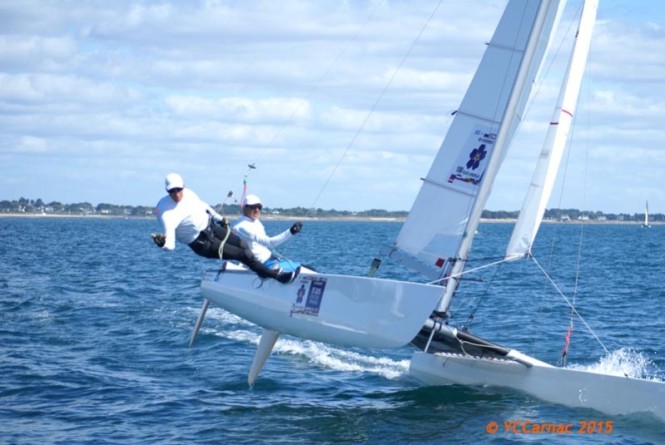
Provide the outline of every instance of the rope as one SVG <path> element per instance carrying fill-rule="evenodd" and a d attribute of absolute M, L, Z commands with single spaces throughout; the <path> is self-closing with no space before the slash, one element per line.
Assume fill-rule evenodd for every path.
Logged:
<path fill-rule="evenodd" d="M 570 341 L 573 330 L 573 324 L 572 319 L 571 319 L 569 327 L 564 337 L 565 342 L 561 354 L 561 362 L 563 367 L 565 367 L 566 363 L 567 353 L 568 355 L 568 349 L 570 345 Z"/>
<path fill-rule="evenodd" d="M 226 229 L 226 233 L 223 239 L 220 244 L 219 248 L 218 249 L 218 254 L 220 259 L 223 259 L 223 249 L 225 245 L 225 244 L 229 237 L 231 232 L 231 228 L 227 225 Z"/>

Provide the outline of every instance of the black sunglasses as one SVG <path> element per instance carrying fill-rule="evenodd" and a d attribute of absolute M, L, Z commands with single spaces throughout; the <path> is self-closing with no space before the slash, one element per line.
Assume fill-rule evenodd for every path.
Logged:
<path fill-rule="evenodd" d="M 183 190 L 183 188 L 177 187 L 175 188 L 169 189 L 168 192 L 170 194 L 177 193 Z"/>
<path fill-rule="evenodd" d="M 247 205 L 246 207 L 251 210 L 257 210 L 255 209 L 262 210 L 262 205 L 260 204 L 257 204 L 253 205 Z"/>

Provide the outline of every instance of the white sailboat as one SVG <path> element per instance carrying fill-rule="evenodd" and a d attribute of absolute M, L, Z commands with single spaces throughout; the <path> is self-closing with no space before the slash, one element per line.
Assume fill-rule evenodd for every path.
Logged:
<path fill-rule="evenodd" d="M 560 0 L 509 0 L 503 15 L 410 212 L 394 244 L 382 252 L 431 279 L 427 284 L 376 278 L 325 274 L 304 268 L 295 283 L 285 285 L 269 280 L 261 282 L 251 271 L 232 263 L 225 263 L 221 269 L 204 273 L 201 286 L 205 301 L 193 338 L 202 320 L 209 301 L 262 327 L 263 333 L 247 379 L 253 385 L 280 333 L 334 344 L 372 348 L 399 347 L 411 343 L 423 350 L 412 354 L 410 373 L 427 383 L 485 385 L 512 388 L 555 403 L 592 408 L 611 414 L 641 412 L 650 412 L 665 420 L 665 383 L 625 377 L 618 377 L 552 366 L 517 351 L 499 346 L 448 325 L 447 315 L 465 269 L 472 241 L 495 178 L 519 124 L 558 17 Z M 597 0 L 587 0 L 585 4 L 564 84 L 545 143 L 519 218 L 505 254 L 505 261 L 528 257 L 550 195 L 574 112 L 597 7 Z M 443 209 L 439 218 L 432 211 L 433 202 Z"/>
<path fill-rule="evenodd" d="M 644 221 L 642 225 L 643 228 L 650 228 L 651 226 L 649 223 L 649 211 L 648 200 L 647 202 L 646 200 Z"/>

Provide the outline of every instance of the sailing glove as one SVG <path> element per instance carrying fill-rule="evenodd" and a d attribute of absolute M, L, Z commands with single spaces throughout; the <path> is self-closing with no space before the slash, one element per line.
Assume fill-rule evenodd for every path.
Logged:
<path fill-rule="evenodd" d="M 229 222 L 228 218 L 224 217 L 220 220 L 215 221 L 223 228 L 227 228 L 229 226 Z"/>
<path fill-rule="evenodd" d="M 162 248 L 165 244 L 166 239 L 165 235 L 161 234 L 151 233 L 151 236 L 154 242 L 158 247 Z"/>
<path fill-rule="evenodd" d="M 291 234 L 294 235 L 300 232 L 302 227 L 302 223 L 300 222 L 295 222 L 292 227 L 289 229 Z"/>

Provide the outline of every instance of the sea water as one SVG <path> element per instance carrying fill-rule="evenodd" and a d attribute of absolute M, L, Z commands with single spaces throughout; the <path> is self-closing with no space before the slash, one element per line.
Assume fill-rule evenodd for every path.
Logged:
<path fill-rule="evenodd" d="M 199 258 L 183 245 L 170 254 L 155 248 L 148 234 L 159 229 L 154 220 L 79 218 L 1 218 L 0 226 L 0 443 L 15 444 L 356 444 L 474 444 L 478 443 L 631 444 L 665 444 L 665 424 L 648 415 L 617 416 L 549 404 L 518 393 L 490 388 L 425 387 L 408 375 L 409 346 L 394 350 L 370 350 L 333 346 L 285 336 L 280 339 L 253 389 L 247 386 L 247 374 L 261 329 L 219 308 L 210 309 L 194 347 L 187 345 L 202 303 L 199 286 L 202 270 L 216 266 L 216 261 Z M 559 362 L 572 315 L 568 300 L 589 325 L 574 317 L 567 366 L 596 371 L 665 381 L 665 294 L 662 279 L 665 269 L 665 226 L 544 224 L 534 249 L 534 260 L 504 264 L 466 276 L 453 305 L 453 322 L 497 343 L 518 349 L 553 364 Z M 366 275 L 375 252 L 395 238 L 400 223 L 306 221 L 301 233 L 280 249 L 282 254 L 325 272 Z M 472 268 L 498 259 L 512 228 L 512 224 L 481 224 L 474 242 Z M 572 433 L 534 433 L 532 429 L 506 431 L 509 423 L 572 425 Z M 422 278 L 386 260 L 378 271 L 380 276 L 411 280 Z M 289 228 L 289 221 L 266 221 L 269 234 Z M 492 434 L 490 423 L 496 422 L 500 429 Z"/>

